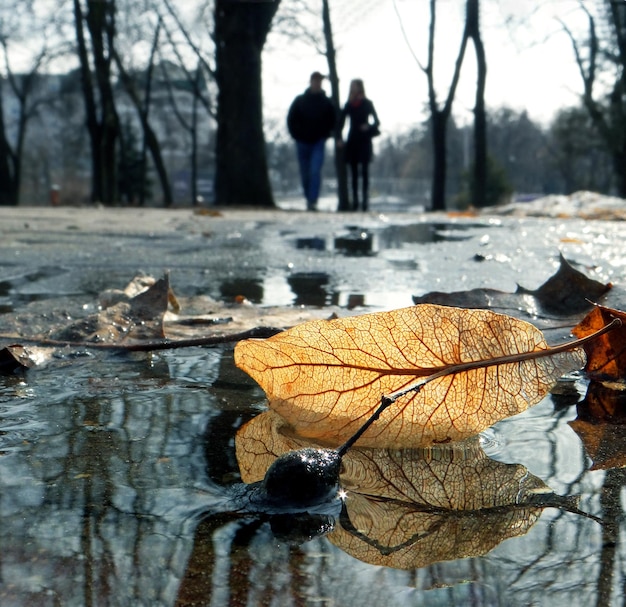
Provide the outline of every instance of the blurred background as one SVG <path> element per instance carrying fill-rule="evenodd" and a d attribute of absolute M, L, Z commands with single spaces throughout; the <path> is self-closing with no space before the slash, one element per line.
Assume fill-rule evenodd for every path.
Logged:
<path fill-rule="evenodd" d="M 372 194 L 390 201 L 407 201 L 435 209 L 489 206 L 513 199 L 528 200 L 541 195 L 588 190 L 625 197 L 626 117 L 626 3 L 620 0 L 552 0 L 541 4 L 500 0 L 310 0 L 246 2 L 204 0 L 176 3 L 166 0 L 5 0 L 0 7 L 0 205 L 93 203 L 156 206 L 221 204 L 271 207 L 300 193 L 295 149 L 285 127 L 286 112 L 293 98 L 307 87 L 310 73 L 316 69 L 329 76 L 324 87 L 339 107 L 345 103 L 351 78 L 362 78 L 381 119 L 383 135 L 375 140 L 375 159 L 371 166 Z M 329 142 L 323 190 L 342 201 L 342 166 L 332 162 L 333 147 Z"/>

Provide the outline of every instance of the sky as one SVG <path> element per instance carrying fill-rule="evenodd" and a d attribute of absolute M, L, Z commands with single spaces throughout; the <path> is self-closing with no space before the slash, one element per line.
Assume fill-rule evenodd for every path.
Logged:
<path fill-rule="evenodd" d="M 532 119 L 547 125 L 558 109 L 578 104 L 581 88 L 581 78 L 576 65 L 571 43 L 558 19 L 563 21 L 574 31 L 584 32 L 586 20 L 576 0 L 550 0 L 540 3 L 530 0 L 481 0 L 481 28 L 488 66 L 486 101 L 490 108 L 506 106 L 519 110 L 526 110 Z M 368 98 L 373 100 L 382 123 L 383 132 L 391 133 L 409 130 L 425 118 L 424 108 L 427 101 L 427 80 L 406 41 L 420 62 L 426 63 L 430 15 L 428 0 L 394 0 L 348 0 L 331 0 L 331 14 L 338 53 L 338 67 L 342 100 L 346 98 L 351 78 L 363 78 Z M 328 72 L 326 60 L 309 44 L 273 33 L 268 39 L 263 59 L 265 111 L 266 120 L 275 121 L 283 126 L 285 113 L 293 97 L 306 89 L 311 71 Z M 439 0 L 435 46 L 435 73 L 438 98 L 442 104 L 447 94 L 453 67 L 459 49 L 464 16 L 464 0 Z M 475 64 L 472 45 L 468 48 L 454 108 L 455 118 L 462 124 L 471 122 L 475 91 Z"/>

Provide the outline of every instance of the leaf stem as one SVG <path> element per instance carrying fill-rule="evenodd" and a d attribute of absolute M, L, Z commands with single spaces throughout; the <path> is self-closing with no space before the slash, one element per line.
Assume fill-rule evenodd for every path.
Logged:
<path fill-rule="evenodd" d="M 622 325 L 622 321 L 618 318 L 614 318 L 611 322 L 595 332 L 582 338 L 556 346 L 534 351 L 496 357 L 486 360 L 481 360 L 449 365 L 443 368 L 411 385 L 390 394 L 385 397 L 391 404 L 401 397 L 411 392 L 417 392 L 426 384 L 435 379 L 449 375 L 475 369 L 526 361 L 555 355 L 575 349 Z"/>
<path fill-rule="evenodd" d="M 388 395 L 382 395 L 380 404 L 374 412 L 357 431 L 357 432 L 336 450 L 341 458 L 380 416 L 384 410 L 394 403 L 401 397 L 411 392 L 419 392 L 424 385 L 438 378 L 474 369 L 530 360 L 554 355 L 572 350 L 622 325 L 622 321 L 618 318 L 614 318 L 611 322 L 592 334 L 576 340 L 557 346 L 549 347 L 545 349 L 497 357 L 487 360 L 470 361 L 470 362 L 448 365 L 410 385 Z"/>
<path fill-rule="evenodd" d="M 379 417 L 385 409 L 395 401 L 384 395 L 382 395 L 380 404 L 376 410 L 357 431 L 354 435 L 349 438 L 346 442 L 337 449 L 337 453 L 341 458 L 345 454 L 364 433 Z"/>

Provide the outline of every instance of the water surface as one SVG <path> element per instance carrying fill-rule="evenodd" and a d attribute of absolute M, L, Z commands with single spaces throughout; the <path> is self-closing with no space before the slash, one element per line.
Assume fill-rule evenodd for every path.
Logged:
<path fill-rule="evenodd" d="M 344 512 L 334 520 L 295 521 L 234 512 L 225 495 L 241 478 L 235 447 L 237 431 L 265 411 L 262 391 L 233 365 L 231 345 L 135 355 L 61 349 L 47 366 L 0 378 L 0 604 L 4 606 L 345 605 L 543 605 L 621 605 L 625 575 L 624 520 L 623 416 L 614 393 L 588 393 L 584 378 L 568 378 L 554 394 L 527 412 L 493 426 L 470 451 L 356 452 L 342 475 L 347 486 Z M 615 224 L 529 220 L 402 222 L 368 218 L 360 228 L 372 235 L 373 251 L 351 256 L 332 244 L 355 222 L 334 219 L 305 225 L 293 220 L 235 226 L 206 218 L 210 238 L 190 221 L 174 235 L 117 234 L 99 243 L 79 230 L 24 238 L 0 250 L 0 301 L 3 331 L 25 307 L 41 312 L 40 323 L 91 311 L 101 289 L 123 286 L 138 269 L 155 274 L 168 267 L 176 291 L 185 295 L 207 293 L 224 302 L 243 295 L 256 305 L 338 306 L 358 312 L 410 305 L 412 296 L 436 290 L 488 287 L 514 291 L 516 282 L 535 288 L 555 270 L 559 248 L 578 266 L 618 285 L 624 279 L 624 228 Z M 363 493 L 393 490 L 414 500 L 366 501 Z M 479 497 L 499 508 L 495 516 L 471 504 Z M 445 504 L 461 496 L 468 502 L 450 515 Z M 373 537 L 383 522 L 392 523 L 382 536 Z M 298 245 L 298 238 L 310 238 L 311 247 Z M 617 305 L 622 297 L 618 288 L 611 297 Z M 371 476 L 372 461 L 380 472 Z"/>

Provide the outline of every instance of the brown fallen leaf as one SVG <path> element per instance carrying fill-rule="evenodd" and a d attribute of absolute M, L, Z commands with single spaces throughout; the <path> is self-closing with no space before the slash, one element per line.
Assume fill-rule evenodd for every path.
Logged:
<path fill-rule="evenodd" d="M 52 340 L 74 342 L 121 343 L 128 341 L 146 339 L 156 339 L 164 337 L 163 322 L 170 298 L 169 275 L 163 277 L 155 282 L 149 281 L 147 287 L 126 300 L 117 301 L 111 300 L 109 305 L 96 314 L 91 315 L 50 334 Z M 135 289 L 135 280 L 133 282 L 131 292 Z"/>
<path fill-rule="evenodd" d="M 434 562 L 484 554 L 507 538 L 522 535 L 536 522 L 542 509 L 541 500 L 550 501 L 551 490 L 521 465 L 501 463 L 488 458 L 475 439 L 453 445 L 420 449 L 352 449 L 343 457 L 340 484 L 345 494 L 344 509 L 334 529 L 328 536 L 329 540 L 349 554 L 368 563 L 406 569 L 425 566 Z M 236 436 L 236 454 L 244 482 L 259 481 L 276 458 L 291 450 L 314 446 L 310 441 L 291 435 L 289 427 L 274 411 L 268 411 L 254 418 L 240 429 Z"/>
<path fill-rule="evenodd" d="M 0 375 L 7 375 L 22 370 L 26 370 L 43 364 L 50 359 L 52 352 L 52 348 L 42 348 L 34 346 L 25 346 L 17 344 L 13 344 L 0 349 Z"/>
<path fill-rule="evenodd" d="M 475 289 L 453 293 L 434 292 L 412 298 L 415 304 L 428 303 L 473 308 L 487 308 L 502 311 L 506 310 L 515 315 L 521 310 L 527 317 L 535 317 L 540 314 L 573 315 L 584 313 L 597 301 L 611 288 L 611 284 L 606 284 L 592 279 L 576 269 L 561 255 L 559 270 L 537 289 L 531 290 L 519 286 L 513 294 L 493 289 Z"/>
<path fill-rule="evenodd" d="M 0 316 L 0 339 L 5 343 L 22 344 L 26 342 L 51 348 L 64 347 L 149 351 L 185 347 L 200 347 L 223 343 L 232 343 L 247 337 L 266 337 L 288 327 L 313 319 L 327 318 L 333 314 L 346 312 L 331 306 L 323 308 L 247 306 L 224 303 L 203 295 L 180 299 L 173 294 L 166 278 L 157 280 L 151 276 L 141 275 L 136 277 L 123 289 L 108 289 L 100 294 L 98 302 L 99 313 L 84 316 L 58 309 L 49 309 L 49 302 L 36 301 L 26 306 L 17 314 Z"/>
<path fill-rule="evenodd" d="M 332 445 L 341 444 L 354 435 L 377 408 L 382 396 L 393 395 L 395 401 L 365 433 L 357 444 L 363 446 L 392 447 L 421 446 L 464 439 L 477 434 L 501 419 L 519 413 L 542 399 L 560 376 L 585 365 L 585 355 L 580 348 L 530 360 L 493 361 L 497 358 L 530 353 L 547 353 L 548 347 L 541 332 L 530 323 L 485 310 L 471 310 L 426 304 L 397 310 L 327 321 L 310 321 L 265 340 L 248 340 L 238 343 L 235 349 L 235 363 L 255 379 L 266 392 L 270 407 L 279 413 L 300 435 Z M 427 380 L 420 390 L 411 391 L 417 382 Z"/>
<path fill-rule="evenodd" d="M 585 344 L 587 359 L 585 370 L 589 378 L 600 381 L 607 380 L 626 380 L 626 313 L 598 305 L 572 330 L 572 334 L 582 338 L 595 332 L 607 325 L 616 318 L 622 321 L 621 326 Z"/>
<path fill-rule="evenodd" d="M 609 469 L 620 467 L 626 467 L 626 442 L 624 438 L 626 434 L 626 392 L 609 388 L 597 382 L 591 382 L 584 400 L 577 404 L 577 418 L 568 423 L 581 438 L 588 456 L 594 461 L 591 470 Z"/>

